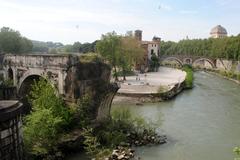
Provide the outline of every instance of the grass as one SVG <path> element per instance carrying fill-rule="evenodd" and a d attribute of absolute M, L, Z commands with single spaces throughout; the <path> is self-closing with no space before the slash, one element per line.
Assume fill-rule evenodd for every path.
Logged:
<path fill-rule="evenodd" d="M 85 63 L 90 62 L 103 62 L 103 60 L 101 56 L 99 54 L 95 53 L 88 53 L 80 55 L 79 59 L 81 60 L 79 61 Z"/>

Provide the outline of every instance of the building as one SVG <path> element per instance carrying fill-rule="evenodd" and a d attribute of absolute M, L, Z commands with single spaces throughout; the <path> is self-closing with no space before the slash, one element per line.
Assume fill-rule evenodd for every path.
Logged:
<path fill-rule="evenodd" d="M 220 38 L 227 37 L 227 30 L 223 27 L 220 25 L 218 25 L 212 29 L 210 33 L 212 39 L 213 38 Z"/>
<path fill-rule="evenodd" d="M 143 48 L 144 48 L 145 52 L 143 60 L 143 63 L 139 64 L 138 63 L 136 68 L 140 70 L 144 70 L 148 67 L 149 63 L 149 62 L 151 59 L 152 55 L 157 55 L 155 56 L 160 57 L 160 46 L 161 38 L 154 36 L 152 40 L 153 41 L 143 41 L 142 38 L 142 31 L 140 30 L 136 30 L 134 34 L 134 36 L 140 43 Z"/>

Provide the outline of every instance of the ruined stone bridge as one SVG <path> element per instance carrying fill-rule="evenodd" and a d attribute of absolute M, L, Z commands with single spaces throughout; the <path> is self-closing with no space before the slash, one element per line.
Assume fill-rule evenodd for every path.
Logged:
<path fill-rule="evenodd" d="M 214 68 L 216 67 L 216 59 L 211 58 L 207 57 L 196 56 L 182 55 L 162 55 L 160 58 L 160 62 L 162 63 L 170 61 L 173 61 L 177 63 L 181 66 L 185 64 L 194 65 L 192 66 L 207 67 L 205 68 L 209 67 Z"/>
<path fill-rule="evenodd" d="M 18 96 L 21 98 L 26 96 L 29 92 L 34 81 L 39 80 L 41 77 L 49 80 L 51 84 L 55 87 L 59 94 L 63 96 L 66 101 L 71 102 L 76 102 L 80 98 L 86 95 L 91 97 L 92 101 L 90 103 L 94 109 L 93 110 L 93 114 L 92 116 L 99 120 L 105 118 L 109 116 L 112 100 L 114 96 L 118 89 L 118 85 L 110 83 L 110 76 L 111 70 L 109 66 L 102 62 L 96 61 L 86 61 L 84 56 L 68 55 L 50 55 L 46 54 L 36 55 L 35 54 L 29 55 L 12 55 L 4 55 L 3 60 L 3 72 L 5 80 L 11 80 L 17 89 Z"/>

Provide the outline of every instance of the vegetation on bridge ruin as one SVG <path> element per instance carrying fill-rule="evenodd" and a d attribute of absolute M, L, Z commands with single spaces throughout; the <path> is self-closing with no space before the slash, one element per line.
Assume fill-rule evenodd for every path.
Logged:
<path fill-rule="evenodd" d="M 25 117 L 24 122 L 24 142 L 26 151 L 29 153 L 36 156 L 41 156 L 55 151 L 58 140 L 62 132 L 67 128 L 69 128 L 72 118 L 71 111 L 65 105 L 62 99 L 56 95 L 56 91 L 51 85 L 50 83 L 43 79 L 37 82 L 32 86 L 32 90 L 29 95 L 29 100 L 32 106 L 32 110 L 30 114 Z"/>
<path fill-rule="evenodd" d="M 240 35 L 236 36 L 234 36 L 223 38 L 211 39 L 213 38 L 205 39 L 204 39 L 182 40 L 176 43 L 177 42 L 172 42 L 170 41 L 166 42 L 162 41 L 161 44 L 161 54 L 166 55 L 185 55 L 200 56 L 216 58 L 221 58 L 235 60 L 239 60 L 240 58 Z"/>
<path fill-rule="evenodd" d="M 131 145 L 160 144 L 166 142 L 166 137 L 158 135 L 156 130 L 158 126 L 151 122 L 147 122 L 142 118 L 132 116 L 128 110 L 114 111 L 112 115 L 108 120 L 95 124 L 91 116 L 93 107 L 91 104 L 92 98 L 89 94 L 81 97 L 76 105 L 68 106 L 66 105 L 60 95 L 57 95 L 55 90 L 48 81 L 44 79 L 41 79 L 32 86 L 32 89 L 28 97 L 32 107 L 31 113 L 24 118 L 23 134 L 24 138 L 25 150 L 29 159 L 39 158 L 42 159 L 51 157 L 52 159 L 56 158 L 56 153 L 62 156 L 61 151 L 62 140 L 73 132 L 76 136 L 75 130 L 79 130 L 79 136 L 85 140 L 78 144 L 80 149 L 82 146 L 90 156 L 100 159 L 104 157 L 111 157 L 113 149 L 115 149 L 120 145 L 124 151 L 127 151 Z M 145 139 L 141 138 L 145 137 Z"/>

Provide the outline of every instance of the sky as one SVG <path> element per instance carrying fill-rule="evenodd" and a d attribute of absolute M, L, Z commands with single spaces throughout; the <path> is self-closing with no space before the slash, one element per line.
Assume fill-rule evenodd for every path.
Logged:
<path fill-rule="evenodd" d="M 153 36 L 159 36 L 165 41 L 177 41 L 186 38 L 187 36 L 191 39 L 198 38 L 208 38 L 211 28 L 219 24 L 225 27 L 230 35 L 236 35 L 240 33 L 240 0 L 0 0 L 0 27 L 6 26 L 18 31 L 24 36 L 33 40 L 60 42 L 68 45 L 78 41 L 82 43 L 87 42 L 92 42 L 101 38 L 102 34 L 113 31 L 124 35 L 126 31 L 139 29 L 143 31 L 143 40 L 151 40 Z"/>

